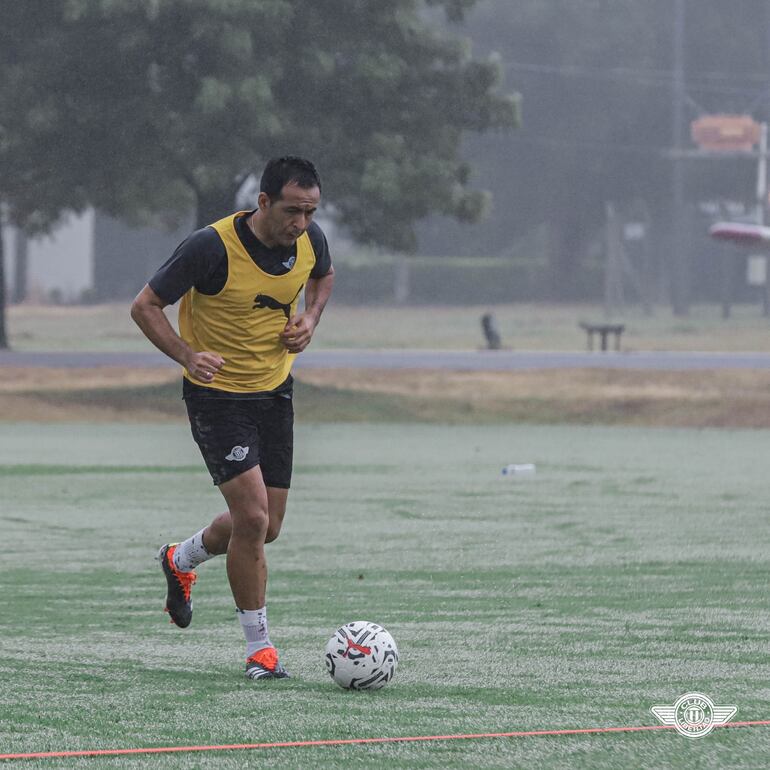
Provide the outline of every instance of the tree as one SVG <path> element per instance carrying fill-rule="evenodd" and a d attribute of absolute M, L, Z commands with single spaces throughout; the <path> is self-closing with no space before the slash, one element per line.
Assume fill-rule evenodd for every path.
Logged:
<path fill-rule="evenodd" d="M 406 251 L 415 248 L 414 224 L 433 210 L 471 222 L 482 214 L 485 195 L 469 187 L 469 168 L 458 156 L 462 132 L 512 127 L 517 118 L 516 98 L 499 91 L 499 68 L 493 60 L 475 61 L 465 43 L 434 30 L 428 11 L 432 5 L 458 21 L 475 0 L 191 0 L 70 0 L 60 3 L 0 1 L 2 60 L 0 104 L 8 107 L 0 124 L 0 194 L 12 222 L 32 232 L 49 227 L 62 211 L 92 205 L 125 218 L 193 208 L 200 226 L 230 210 L 237 189 L 268 157 L 293 151 L 317 159 L 325 181 L 325 195 L 356 238 Z"/>
<path fill-rule="evenodd" d="M 4 225 L 9 223 L 31 235 L 49 232 L 66 211 L 79 212 L 90 203 L 89 190 L 93 187 L 94 171 L 84 159 L 86 155 L 79 118 L 79 106 L 71 95 L 55 91 L 47 85 L 46 80 L 55 59 L 54 53 L 63 53 L 63 39 L 56 29 L 57 20 L 46 0 L 31 0 L 20 5 L 1 0 L 0 12 L 0 252 Z M 0 253 L 0 349 L 8 347 L 5 306 L 7 289 L 3 258 Z M 34 44 L 40 44 L 45 55 L 37 59 Z"/>
<path fill-rule="evenodd" d="M 138 47 L 141 71 L 150 72 L 155 98 L 149 115 L 147 95 L 141 95 L 142 121 L 161 145 L 167 174 L 194 195 L 200 225 L 230 207 L 236 187 L 270 155 L 299 151 L 318 160 L 341 219 L 359 239 L 399 248 L 414 247 L 413 223 L 434 209 L 465 220 L 479 217 L 483 197 L 467 188 L 467 167 L 457 158 L 461 132 L 514 125 L 516 114 L 515 99 L 497 92 L 498 69 L 493 62 L 474 62 L 461 41 L 434 33 L 422 14 L 426 5 L 418 0 L 317 0 L 313 3 L 264 0 L 258 3 L 211 0 L 191 4 L 168 1 L 154 4 L 158 15 L 149 25 L 153 43 Z M 473 3 L 468 0 L 432 0 L 455 19 Z M 128 3 L 128 13 L 134 16 L 135 3 Z"/>
<path fill-rule="evenodd" d="M 486 197 L 468 186 L 469 168 L 458 156 L 462 132 L 512 126 L 516 120 L 516 101 L 497 92 L 499 69 L 494 60 L 472 61 L 463 42 L 435 32 L 418 13 L 421 4 L 406 0 L 385 3 L 326 0 L 310 4 L 296 38 L 302 53 L 291 76 L 298 77 L 298 99 L 292 104 L 292 119 L 285 122 L 284 147 L 301 147 L 322 164 L 340 217 L 356 239 L 408 252 L 415 249 L 414 223 L 435 211 L 466 221 L 477 221 L 483 211 Z M 292 88 L 291 82 L 283 81 L 280 88 Z M 354 30 L 340 36 L 339 30 Z"/>
<path fill-rule="evenodd" d="M 66 179 L 83 178 L 90 200 L 118 213 L 142 208 L 169 200 L 181 207 L 194 203 L 203 223 L 231 204 L 233 189 L 269 154 L 301 145 L 329 171 L 342 159 L 347 169 L 333 175 L 335 194 L 345 211 L 354 211 L 358 195 L 368 197 L 362 208 L 388 194 L 375 178 L 402 171 L 408 188 L 414 175 L 413 161 L 438 177 L 439 200 L 414 212 L 404 205 L 397 220 L 408 225 L 435 205 L 460 217 L 472 217 L 479 201 L 465 189 L 466 170 L 456 158 L 459 132 L 513 124 L 515 112 L 513 99 L 496 93 L 496 66 L 473 61 L 459 41 L 437 35 L 420 15 L 425 5 L 417 0 L 320 0 L 311 4 L 282 0 L 70 0 L 56 9 L 37 7 L 47 24 L 39 34 L 29 29 L 14 53 L 23 88 L 39 101 L 25 104 L 26 128 L 35 123 L 38 143 L 46 145 L 45 171 L 20 152 L 21 162 L 44 175 L 66 162 Z M 432 0 L 455 18 L 473 3 L 468 0 Z M 6 2 L 5 18 L 14 17 L 17 5 Z M 38 16 L 27 8 L 25 20 Z"/>

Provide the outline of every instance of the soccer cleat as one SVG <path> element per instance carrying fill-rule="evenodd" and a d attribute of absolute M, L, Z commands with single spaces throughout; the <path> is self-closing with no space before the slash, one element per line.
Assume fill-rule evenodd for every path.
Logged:
<path fill-rule="evenodd" d="M 165 610 L 170 616 L 171 622 L 182 628 L 189 626 L 192 618 L 192 601 L 190 596 L 192 587 L 198 577 L 194 571 L 186 572 L 178 570 L 174 564 L 173 557 L 178 543 L 164 545 L 160 550 L 157 556 L 167 581 L 167 593 Z"/>
<path fill-rule="evenodd" d="M 288 678 L 290 675 L 279 662 L 277 650 L 273 647 L 267 647 L 257 651 L 248 658 L 246 662 L 246 676 L 254 681 L 269 678 Z"/>

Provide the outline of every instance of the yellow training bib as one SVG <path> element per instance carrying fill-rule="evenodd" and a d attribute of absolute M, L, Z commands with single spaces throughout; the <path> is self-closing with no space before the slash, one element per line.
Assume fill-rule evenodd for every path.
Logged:
<path fill-rule="evenodd" d="M 279 339 L 289 317 L 296 312 L 300 294 L 315 264 L 315 255 L 308 234 L 304 233 L 297 241 L 296 261 L 287 274 L 276 276 L 265 272 L 257 266 L 239 239 L 235 227 L 236 218 L 249 212 L 238 212 L 210 225 L 220 236 L 227 252 L 228 276 L 224 288 L 216 295 L 203 294 L 192 288 L 183 296 L 179 310 L 179 329 L 181 338 L 196 352 L 208 351 L 220 354 L 226 362 L 208 385 L 213 388 L 231 392 L 256 392 L 273 390 L 289 376 L 295 355 L 288 352 Z M 184 376 L 196 385 L 205 384 L 193 378 L 185 368 Z"/>

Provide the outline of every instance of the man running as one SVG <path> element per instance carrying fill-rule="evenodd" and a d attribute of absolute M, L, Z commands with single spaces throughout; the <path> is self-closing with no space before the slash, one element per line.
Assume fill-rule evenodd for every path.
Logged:
<path fill-rule="evenodd" d="M 321 197 L 321 182 L 312 162 L 290 155 L 269 161 L 262 175 L 257 209 L 232 214 L 190 235 L 142 289 L 132 304 L 131 316 L 152 343 L 183 367 L 183 393 L 192 431 L 213 480 L 222 493 L 228 508 L 207 526 L 180 543 L 163 545 L 158 555 L 167 581 L 166 610 L 175 624 L 185 629 L 192 619 L 191 589 L 196 579 L 195 567 L 217 555 L 227 554 L 227 575 L 246 642 L 246 676 L 253 680 L 288 677 L 269 636 L 266 606 L 267 564 L 263 545 L 277 538 L 284 518 L 292 471 L 293 441 L 292 362 L 309 344 L 332 289 L 334 273 L 325 236 L 313 219 Z M 178 335 L 162 310 L 181 298 Z M 304 310 L 298 312 L 299 297 L 304 288 Z"/>

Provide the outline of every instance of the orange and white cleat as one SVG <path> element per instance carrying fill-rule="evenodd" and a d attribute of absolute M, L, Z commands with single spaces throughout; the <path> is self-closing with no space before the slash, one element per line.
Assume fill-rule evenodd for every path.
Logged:
<path fill-rule="evenodd" d="M 181 628 L 189 627 L 192 617 L 192 610 L 191 589 L 197 578 L 195 571 L 183 572 L 177 569 L 173 560 L 174 553 L 178 543 L 163 545 L 158 553 L 157 559 L 161 562 L 161 566 L 167 581 L 167 593 L 165 611 L 169 614 L 172 623 Z"/>
<path fill-rule="evenodd" d="M 257 651 L 248 658 L 246 662 L 246 675 L 249 679 L 256 680 L 271 678 L 288 678 L 290 675 L 279 662 L 277 650 L 273 647 L 267 647 Z"/>

